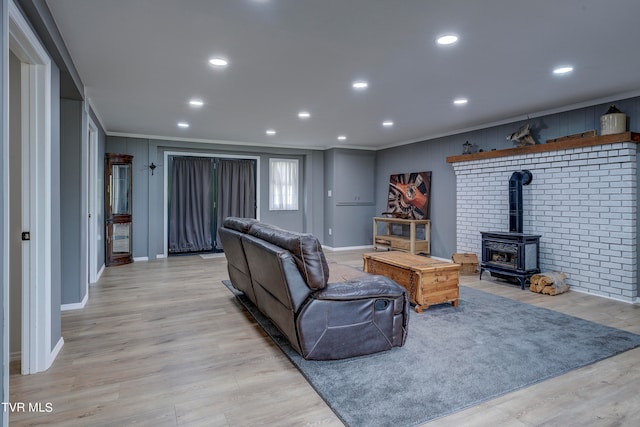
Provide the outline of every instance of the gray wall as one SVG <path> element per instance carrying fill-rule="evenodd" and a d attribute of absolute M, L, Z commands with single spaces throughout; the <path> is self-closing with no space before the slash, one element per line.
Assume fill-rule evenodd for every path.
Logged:
<path fill-rule="evenodd" d="M 452 168 L 446 161 L 447 156 L 459 154 L 461 149 L 458 143 L 459 137 L 450 137 L 377 151 L 375 188 L 377 193 L 376 206 L 376 213 L 387 211 L 387 194 L 390 175 L 403 173 L 432 171 L 431 186 L 430 210 L 431 230 L 431 255 L 439 257 L 448 258 L 455 252 L 455 230 L 456 226 L 455 207 L 455 175 Z"/>
<path fill-rule="evenodd" d="M 83 211 L 81 201 L 83 192 L 82 183 L 82 146 L 84 131 L 82 125 L 83 103 L 75 100 L 60 99 L 60 186 L 65 189 L 60 196 L 60 203 L 61 221 L 60 225 L 61 235 L 61 269 L 63 281 L 62 292 L 62 304 L 80 303 L 83 299 L 86 291 L 86 278 L 82 275 L 83 269 L 81 263 L 83 252 L 82 232 L 81 228 Z"/>
<path fill-rule="evenodd" d="M 91 255 L 96 258 L 96 264 L 98 271 L 105 266 L 105 245 L 104 206 L 104 163 L 106 139 L 106 134 L 99 121 L 92 110 L 89 111 L 90 115 L 98 130 L 98 138 L 96 150 L 98 159 L 97 164 L 97 181 L 96 185 L 98 193 L 97 196 L 96 211 L 94 214 L 96 218 L 97 230 L 98 234 L 97 239 L 97 252 Z"/>
<path fill-rule="evenodd" d="M 514 147 L 513 143 L 506 140 L 506 136 L 518 129 L 526 120 L 518 122 L 500 125 L 388 149 L 377 151 L 376 193 L 377 192 L 376 212 L 386 209 L 386 191 L 390 174 L 413 172 L 432 171 L 431 198 L 431 251 L 432 255 L 447 258 L 456 252 L 456 182 L 452 166 L 446 162 L 446 156 L 462 154 L 462 145 L 467 141 L 484 151 Z M 640 97 L 636 97 L 539 117 L 531 119 L 532 133 L 539 144 L 551 139 L 595 129 L 600 132 L 599 119 L 613 102 L 628 117 L 627 130 L 640 131 Z"/>
<path fill-rule="evenodd" d="M 372 244 L 372 218 L 375 214 L 375 199 L 376 153 L 372 151 L 340 149 L 329 149 L 325 154 L 325 182 L 324 195 L 325 229 L 323 233 L 326 245 L 334 248 L 360 246 Z"/>
<path fill-rule="evenodd" d="M 309 232 L 321 236 L 323 223 L 321 201 L 323 190 L 323 151 L 259 147 L 252 147 L 241 145 L 217 144 L 164 140 L 107 136 L 105 151 L 111 153 L 133 154 L 133 226 L 134 257 L 154 259 L 164 253 L 164 223 L 165 201 L 164 175 L 166 167 L 164 158 L 165 152 L 201 153 L 205 155 L 236 156 L 250 156 L 259 158 L 260 170 L 260 207 L 259 216 L 262 221 L 293 230 Z M 269 159 L 273 157 L 300 159 L 301 173 L 304 182 L 301 189 L 300 210 L 291 212 L 268 211 L 268 191 Z M 152 162 L 159 166 L 152 177 L 148 165 Z"/>

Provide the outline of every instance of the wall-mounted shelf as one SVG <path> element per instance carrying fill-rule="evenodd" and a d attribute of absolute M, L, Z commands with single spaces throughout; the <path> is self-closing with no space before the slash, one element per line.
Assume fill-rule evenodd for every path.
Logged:
<path fill-rule="evenodd" d="M 450 156 L 446 158 L 448 163 L 452 163 L 477 160 L 481 160 L 509 156 L 554 151 L 606 144 L 610 144 L 622 142 L 631 142 L 640 143 L 640 133 L 630 132 L 600 136 L 592 136 L 563 139 L 559 141 L 533 145 L 481 152 L 470 154 L 466 154 Z"/>

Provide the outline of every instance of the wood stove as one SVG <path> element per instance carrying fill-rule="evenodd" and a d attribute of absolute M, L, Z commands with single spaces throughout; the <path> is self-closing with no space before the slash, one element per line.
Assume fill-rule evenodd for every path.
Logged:
<path fill-rule="evenodd" d="M 540 272 L 539 265 L 539 240 L 541 236 L 537 235 L 528 235 L 519 233 L 482 232 L 482 263 L 480 271 L 480 278 L 481 280 L 483 271 L 489 271 L 494 276 L 509 280 L 517 280 L 523 290 L 526 282 L 532 275 Z"/>
<path fill-rule="evenodd" d="M 533 274 L 539 273 L 539 243 L 540 235 L 528 235 L 523 233 L 523 218 L 522 187 L 529 184 L 533 178 L 531 172 L 524 170 L 513 173 L 509 181 L 509 232 L 482 232 L 482 261 L 480 271 L 480 280 L 484 271 L 488 271 L 494 276 L 509 280 L 518 280 L 522 290 Z"/>

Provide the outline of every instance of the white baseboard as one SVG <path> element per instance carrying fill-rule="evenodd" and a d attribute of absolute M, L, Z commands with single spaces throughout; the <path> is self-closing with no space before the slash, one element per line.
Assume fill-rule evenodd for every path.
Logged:
<path fill-rule="evenodd" d="M 636 304 L 640 303 L 640 299 L 637 297 L 630 299 L 617 298 L 603 293 L 599 293 L 591 292 L 587 290 L 572 287 L 569 289 L 573 292 L 576 292 L 584 294 L 598 297 L 629 304 Z"/>
<path fill-rule="evenodd" d="M 83 309 L 85 307 L 88 300 L 88 292 L 87 292 L 84 297 L 82 301 L 79 303 L 62 304 L 61 307 L 61 311 L 67 311 Z"/>
<path fill-rule="evenodd" d="M 61 336 L 56 345 L 51 352 L 48 357 L 47 364 L 47 369 L 51 366 L 57 357 L 62 348 L 64 344 L 64 340 Z"/>
<path fill-rule="evenodd" d="M 134 262 L 148 261 L 150 259 L 147 257 L 135 257 L 133 258 Z"/>
<path fill-rule="evenodd" d="M 103 264 L 97 273 L 96 282 L 93 283 L 97 283 L 100 279 L 105 269 L 105 264 Z"/>
<path fill-rule="evenodd" d="M 336 248 L 324 245 L 322 245 L 323 249 L 336 252 L 339 251 L 358 250 L 373 249 L 372 245 L 359 246 L 343 247 L 338 247 Z"/>

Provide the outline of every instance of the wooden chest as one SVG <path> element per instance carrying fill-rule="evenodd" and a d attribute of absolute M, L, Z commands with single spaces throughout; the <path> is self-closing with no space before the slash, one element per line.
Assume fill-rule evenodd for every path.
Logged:
<path fill-rule="evenodd" d="M 460 274 L 465 275 L 472 275 L 478 273 L 478 266 L 479 264 L 477 255 L 470 253 L 456 253 L 452 255 L 452 261 L 455 263 L 460 264 Z"/>
<path fill-rule="evenodd" d="M 415 310 L 419 313 L 431 305 L 451 302 L 454 307 L 458 307 L 459 289 L 459 273 L 460 265 L 441 261 L 422 256 L 396 251 L 380 253 L 376 252 L 363 254 L 364 264 L 364 270 L 369 273 L 382 275 L 388 277 L 407 289 L 411 303 L 415 305 Z"/>

